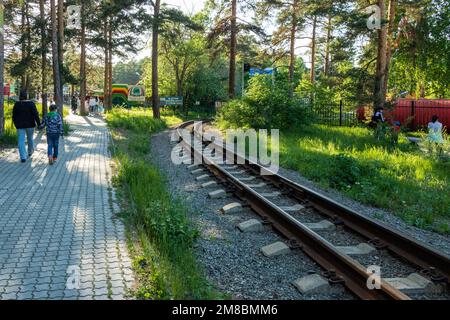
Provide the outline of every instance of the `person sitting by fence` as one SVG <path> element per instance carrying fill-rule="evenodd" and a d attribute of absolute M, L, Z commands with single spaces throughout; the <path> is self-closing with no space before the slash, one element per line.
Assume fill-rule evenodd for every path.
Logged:
<path fill-rule="evenodd" d="M 375 113 L 372 119 L 374 121 L 377 123 L 383 123 L 385 122 L 384 113 L 383 115 L 384 109 L 385 108 L 379 107 L 381 108 L 377 108 Z"/>
<path fill-rule="evenodd" d="M 383 114 L 384 108 L 381 107 L 376 109 L 374 114 L 371 119 L 371 123 L 370 121 L 369 127 L 373 128 L 377 128 L 379 124 L 386 122 Z"/>
<path fill-rule="evenodd" d="M 429 132 L 428 136 L 428 140 L 435 143 L 440 144 L 444 142 L 442 131 L 443 125 L 439 122 L 439 118 L 437 115 L 433 115 L 431 122 L 428 125 Z"/>

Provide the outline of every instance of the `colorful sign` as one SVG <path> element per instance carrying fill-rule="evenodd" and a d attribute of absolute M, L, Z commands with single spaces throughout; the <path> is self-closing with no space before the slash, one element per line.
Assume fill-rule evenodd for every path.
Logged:
<path fill-rule="evenodd" d="M 128 101 L 131 102 L 136 102 L 145 103 L 145 88 L 141 86 L 130 86 L 129 88 L 128 97 Z"/>
<path fill-rule="evenodd" d="M 272 68 L 267 68 L 263 70 L 261 69 L 254 68 L 250 68 L 249 75 L 251 76 L 267 74 L 269 75 L 273 74 L 274 69 Z"/>

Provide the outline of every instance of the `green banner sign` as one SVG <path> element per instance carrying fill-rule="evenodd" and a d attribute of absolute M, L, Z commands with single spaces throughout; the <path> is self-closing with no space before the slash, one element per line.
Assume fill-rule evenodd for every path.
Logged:
<path fill-rule="evenodd" d="M 163 106 L 182 106 L 183 104 L 183 97 L 174 96 L 172 97 L 161 97 L 160 100 L 160 105 Z"/>

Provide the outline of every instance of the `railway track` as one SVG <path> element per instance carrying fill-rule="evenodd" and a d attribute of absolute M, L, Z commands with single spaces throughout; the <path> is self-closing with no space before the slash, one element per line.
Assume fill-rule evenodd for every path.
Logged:
<path fill-rule="evenodd" d="M 184 151 L 190 159 L 201 159 L 202 166 L 226 188 L 225 192 L 234 194 L 241 202 L 259 215 L 262 224 L 271 226 L 285 237 L 289 248 L 301 250 L 322 267 L 325 272 L 320 276 L 333 285 L 343 285 L 360 299 L 371 300 L 407 300 L 412 299 L 407 286 L 408 278 L 381 278 L 376 288 L 367 284 L 373 280 L 373 274 L 360 261 L 364 254 L 355 254 L 354 250 L 369 249 L 366 254 L 373 255 L 380 251 L 388 252 L 388 261 L 392 259 L 408 265 L 413 274 L 428 286 L 443 293 L 448 292 L 450 281 L 450 258 L 428 246 L 386 225 L 362 215 L 310 189 L 277 174 L 260 175 L 265 169 L 258 164 L 238 154 L 233 150 L 226 150 L 234 155 L 234 163 L 243 163 L 238 165 L 219 164 L 213 158 L 204 154 L 205 146 L 224 148 L 221 142 L 213 142 L 208 135 L 200 137 L 193 129 L 194 121 L 181 124 L 176 130 L 176 137 L 181 144 Z M 361 241 L 360 246 L 339 246 L 332 244 L 332 240 L 323 235 L 330 226 L 338 229 L 338 233 L 350 233 L 352 237 Z M 182 129 L 192 128 L 190 140 L 183 139 Z M 302 212 L 308 212 L 316 223 L 306 223 Z M 270 189 L 271 192 L 261 192 L 261 189 Z M 191 142 L 197 138 L 197 147 Z M 198 145 L 203 146 L 199 150 Z"/>

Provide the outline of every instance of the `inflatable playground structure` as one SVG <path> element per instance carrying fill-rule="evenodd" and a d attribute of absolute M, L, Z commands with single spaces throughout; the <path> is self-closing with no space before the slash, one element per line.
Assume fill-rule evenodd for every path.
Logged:
<path fill-rule="evenodd" d="M 117 84 L 113 84 L 112 89 L 112 102 L 113 106 L 132 107 L 141 106 L 145 106 L 145 87 L 137 85 Z M 104 96 L 104 91 L 93 91 L 92 95 L 96 96 L 103 100 Z"/>
<path fill-rule="evenodd" d="M 143 86 L 133 85 L 130 86 L 125 84 L 114 84 L 112 90 L 112 104 L 115 106 L 125 106 L 129 107 L 138 106 L 145 106 L 145 90 Z"/>

